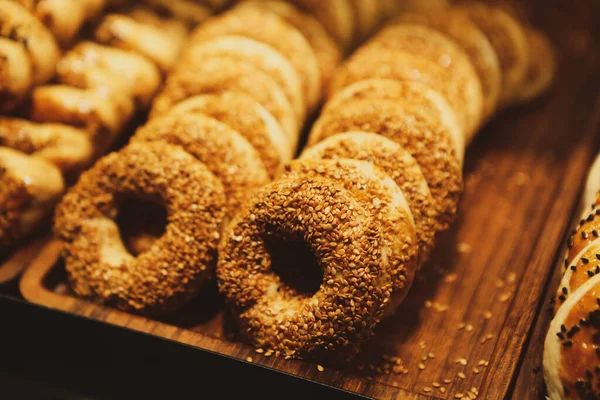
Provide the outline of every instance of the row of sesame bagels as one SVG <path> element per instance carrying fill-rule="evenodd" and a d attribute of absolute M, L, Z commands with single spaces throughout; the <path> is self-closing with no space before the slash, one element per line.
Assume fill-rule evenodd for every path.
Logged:
<path fill-rule="evenodd" d="M 549 42 L 539 33 L 545 49 L 544 60 L 530 58 L 529 32 L 536 32 L 503 9 L 478 3 L 462 3 L 443 10 L 402 14 L 361 47 L 337 70 L 329 88 L 329 98 L 309 135 L 308 146 L 297 160 L 290 163 L 281 177 L 258 191 L 229 224 L 220 245 L 217 272 L 218 285 L 239 322 L 243 333 L 254 346 L 289 356 L 323 361 L 346 360 L 354 356 L 384 316 L 390 315 L 405 298 L 421 265 L 428 259 L 437 235 L 449 227 L 456 215 L 463 184 L 462 170 L 465 148 L 485 120 L 501 108 L 517 102 L 526 94 L 537 96 L 547 88 L 554 74 L 554 59 Z M 323 273 L 310 290 L 281 273 L 276 248 L 287 242 L 300 243 L 309 248 Z"/>
<path fill-rule="evenodd" d="M 307 115 L 316 108 L 324 92 L 323 72 L 334 71 L 343 52 L 323 26 L 312 14 L 286 2 L 244 2 L 198 26 L 191 34 L 178 60 L 152 104 L 149 121 L 138 129 L 126 147 L 99 160 L 64 197 L 55 214 L 54 232 L 64 245 L 65 266 L 72 288 L 78 295 L 128 311 L 149 315 L 157 315 L 177 309 L 196 294 L 205 281 L 214 277 L 218 246 L 224 227 L 252 194 L 282 173 L 283 167 L 294 156 Z M 121 206 L 131 197 L 156 203 L 167 210 L 167 222 L 164 232 L 132 250 L 129 242 L 124 245 L 116 220 Z"/>
<path fill-rule="evenodd" d="M 571 233 L 567 242 L 567 250 L 564 262 L 564 272 L 556 294 L 550 299 L 553 310 L 553 319 L 548 330 L 544 345 L 543 363 L 545 380 L 550 400 L 599 398 L 600 394 L 599 379 L 600 349 L 600 283 L 597 279 L 600 275 L 600 194 L 599 190 L 600 158 L 599 156 L 590 169 L 582 198 L 583 211 L 578 227 Z"/>
<path fill-rule="evenodd" d="M 68 5 L 60 1 L 54 2 L 27 3 L 27 9 L 16 2 L 3 0 L 1 15 L 6 12 L 13 27 L 3 24 L 3 29 L 13 29 L 20 43 L 36 43 L 38 32 L 43 31 L 57 49 L 57 40 L 70 48 L 59 58 L 41 57 L 47 65 L 48 77 L 53 77 L 53 83 L 27 88 L 27 106 L 19 107 L 18 116 L 0 117 L 0 163 L 2 167 L 0 199 L 0 247 L 3 254 L 36 231 L 46 220 L 64 192 L 66 183 L 74 179 L 98 157 L 114 144 L 138 111 L 147 109 L 162 83 L 162 75 L 174 62 L 188 32 L 188 26 L 178 18 L 159 15 L 155 9 L 142 5 L 104 10 L 104 2 L 89 1 Z M 93 25 L 94 41 L 84 40 L 74 43 L 76 26 L 107 10 Z M 8 70 L 28 71 L 28 66 L 6 57 Z M 53 15 L 42 20 L 48 28 L 35 18 Z M 81 13 L 86 6 L 95 12 Z M 154 43 L 161 45 L 154 50 Z"/>

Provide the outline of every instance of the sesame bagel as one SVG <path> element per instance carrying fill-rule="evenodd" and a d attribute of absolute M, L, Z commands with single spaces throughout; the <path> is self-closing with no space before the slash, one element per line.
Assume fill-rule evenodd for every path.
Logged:
<path fill-rule="evenodd" d="M 403 13 L 394 22 L 399 23 L 414 23 L 429 26 L 445 34 L 454 41 L 465 51 L 472 63 L 478 75 L 482 85 L 484 106 L 483 115 L 487 120 L 496 110 L 502 85 L 502 81 L 499 60 L 489 40 L 476 24 L 471 21 L 465 14 L 450 9 L 443 12 L 431 13 Z"/>
<path fill-rule="evenodd" d="M 480 80 L 469 58 L 463 49 L 443 34 L 429 27 L 416 24 L 403 23 L 385 27 L 367 46 L 377 49 L 381 46 L 385 49 L 380 51 L 397 51 L 421 58 L 432 64 L 437 72 L 438 80 L 441 76 L 445 81 L 444 88 L 431 85 L 445 96 L 454 109 L 461 125 L 464 129 L 468 139 L 473 138 L 483 119 L 483 95 Z"/>
<path fill-rule="evenodd" d="M 219 36 L 230 35 L 236 35 L 245 36 L 270 46 L 286 57 L 300 76 L 307 108 L 311 109 L 318 103 L 321 94 L 319 66 L 314 52 L 302 34 L 290 24 L 274 13 L 267 13 L 254 8 L 240 7 L 213 18 L 198 27 L 190 36 L 190 43 L 198 43 L 214 39 Z"/>
<path fill-rule="evenodd" d="M 172 311 L 186 303 L 213 274 L 217 248 L 223 221 L 225 200 L 222 185 L 208 169 L 181 148 L 160 143 L 132 145 L 119 152 L 108 155 L 81 176 L 80 180 L 68 193 L 57 208 L 54 226 L 55 235 L 62 241 L 65 267 L 72 289 L 79 295 L 126 311 L 149 315 L 157 315 Z M 147 252 L 135 257 L 127 252 L 120 237 L 119 229 L 114 220 L 121 204 L 129 197 L 147 198 L 165 206 L 169 219 L 164 234 Z"/>
<path fill-rule="evenodd" d="M 276 119 L 257 102 L 245 94 L 237 92 L 224 92 L 217 94 L 209 94 L 192 97 L 178 104 L 169 111 L 169 115 L 178 114 L 202 114 L 224 123 L 242 135 L 249 141 L 259 154 L 271 178 L 278 176 L 284 164 L 291 160 L 295 151 Z"/>
<path fill-rule="evenodd" d="M 27 53 L 25 49 L 20 43 L 1 37 L 0 38 L 0 92 L 3 96 L 0 100 L 0 113 L 10 113 L 24 99 L 28 92 L 32 81 L 32 73 L 30 61 Z"/>
<path fill-rule="evenodd" d="M 220 245 L 217 272 L 219 289 L 233 309 L 245 335 L 257 347 L 279 351 L 290 356 L 323 360 L 348 360 L 357 353 L 360 345 L 371 336 L 391 297 L 391 282 L 383 264 L 384 243 L 380 223 L 362 207 L 361 203 L 339 184 L 330 180 L 309 178 L 298 178 L 293 180 L 278 180 L 261 189 L 227 228 Z M 278 241 L 303 244 L 309 248 L 316 258 L 323 276 L 320 286 L 314 293 L 298 290 L 275 271 L 273 250 Z M 303 276 L 301 268 L 296 274 Z"/>
<path fill-rule="evenodd" d="M 357 40 L 364 40 L 376 28 L 380 21 L 380 11 L 376 0 L 349 0 L 353 13 L 356 29 L 355 35 Z"/>
<path fill-rule="evenodd" d="M 49 123 L 59 123 L 73 126 L 88 131 L 95 143 L 101 148 L 105 148 L 111 144 L 120 133 L 126 121 L 130 119 L 134 111 L 134 105 L 129 97 L 115 93 L 110 93 L 108 97 L 99 92 L 63 85 L 47 85 L 35 88 L 31 96 L 32 106 L 31 119 L 38 122 Z"/>
<path fill-rule="evenodd" d="M 465 151 L 465 141 L 464 132 L 458 122 L 454 110 L 440 93 L 419 82 L 401 81 L 386 79 L 366 79 L 350 85 L 336 93 L 324 106 L 324 112 L 330 109 L 340 108 L 356 100 L 369 100 L 373 102 L 381 100 L 390 100 L 402 102 L 405 109 L 414 109 L 427 112 L 437 119 L 448 129 L 455 144 L 456 153 L 462 163 Z"/>
<path fill-rule="evenodd" d="M 598 364 L 598 358 L 600 351 L 597 340 L 600 324 L 600 311 L 598 301 L 598 293 L 600 289 L 600 274 L 591 277 L 573 292 L 561 306 L 551 323 L 544 344 L 543 364 L 544 368 L 544 376 L 550 400 L 575 399 L 589 399 L 598 397 L 600 393 L 597 383 L 596 374 L 592 373 Z"/>
<path fill-rule="evenodd" d="M 99 45 L 93 42 L 85 41 L 72 48 L 60 61 L 57 66 L 57 77 L 62 84 L 85 89 L 91 89 L 99 92 L 110 93 L 123 93 L 133 98 L 138 106 L 144 108 L 148 107 L 156 94 L 162 82 L 161 72 L 143 56 L 130 51 Z"/>
<path fill-rule="evenodd" d="M 327 159 L 331 160 L 344 159 L 351 159 L 369 162 L 385 171 L 395 182 L 402 191 L 409 205 L 415 221 L 417 239 L 419 251 L 419 266 L 427 259 L 434 244 L 437 227 L 435 203 L 423 174 L 415 159 L 402 146 L 383 136 L 372 133 L 360 132 L 346 132 L 332 136 L 305 150 L 300 157 L 301 160 Z"/>
<path fill-rule="evenodd" d="M 530 59 L 529 49 L 525 32 L 523 27 L 515 18 L 500 7 L 488 5 L 481 2 L 469 2 L 455 5 L 456 10 L 468 16 L 481 30 L 488 38 L 498 57 L 502 75 L 502 89 L 500 97 L 500 106 L 506 106 L 513 102 L 518 95 L 521 86 L 525 80 Z"/>
<path fill-rule="evenodd" d="M 302 11 L 293 5 L 285 2 L 270 0 L 253 0 L 241 2 L 238 7 L 246 6 L 255 7 L 275 13 L 297 29 L 305 38 L 313 50 L 318 61 L 321 79 L 321 86 L 323 89 L 327 87 L 330 81 L 342 59 L 342 53 L 337 43 L 333 40 L 319 21 L 310 14 Z"/>
<path fill-rule="evenodd" d="M 390 177 L 382 170 L 368 162 L 346 159 L 337 160 L 301 160 L 292 162 L 286 169 L 282 179 L 291 179 L 302 177 L 317 179 L 329 179 L 341 184 L 348 192 L 358 200 L 367 212 L 374 216 L 380 221 L 384 243 L 383 265 L 387 268 L 384 273 L 391 275 L 392 285 L 392 295 L 388 306 L 385 311 L 386 315 L 391 314 L 407 295 L 413 281 L 418 265 L 418 248 L 414 218 L 402 191 Z"/>
<path fill-rule="evenodd" d="M 8 250 L 33 233 L 50 215 L 53 208 L 58 202 L 65 189 L 65 185 L 60 170 L 55 166 L 42 158 L 28 155 L 6 147 L 0 147 L 0 253 L 4 254 Z"/>
<path fill-rule="evenodd" d="M 275 81 L 284 92 L 295 112 L 299 123 L 304 120 L 306 113 L 306 106 L 300 77 L 290 62 L 280 53 L 272 47 L 247 37 L 236 35 L 225 35 L 206 42 L 192 43 L 186 50 L 183 62 L 194 62 L 224 55 L 251 64 L 267 74 Z"/>
<path fill-rule="evenodd" d="M 403 103 L 387 100 L 373 102 L 366 100 L 357 100 L 342 108 L 328 109 L 315 124 L 309 138 L 309 146 L 338 133 L 357 131 L 377 133 L 390 139 L 401 145 L 414 157 L 421 168 L 436 202 L 438 225 L 441 230 L 446 230 L 455 217 L 462 189 L 462 169 L 450 134 L 443 124 L 428 113 L 412 109 L 407 112 L 403 107 Z"/>
<path fill-rule="evenodd" d="M 32 75 L 32 84 L 37 85 L 42 84 L 50 80 L 54 75 L 56 65 L 60 57 L 60 50 L 55 39 L 48 29 L 32 14 L 25 8 L 16 2 L 7 0 L 0 0 L 0 36 L 18 43 L 22 45 L 27 53 L 30 61 Z"/>
<path fill-rule="evenodd" d="M 79 172 L 84 168 L 90 165 L 94 156 L 94 149 L 88 134 L 81 130 L 64 125 L 56 124 L 37 124 L 25 120 L 0 117 L 0 146 L 12 148 L 25 154 L 37 156 L 55 165 L 65 174 L 71 174 Z"/>
<path fill-rule="evenodd" d="M 139 129 L 132 139 L 132 143 L 147 142 L 161 142 L 180 146 L 202 163 L 222 182 L 226 196 L 226 207 L 228 215 L 233 214 L 251 194 L 270 180 L 266 168 L 257 152 L 243 136 L 225 124 L 212 118 L 197 114 L 176 115 L 176 114 L 154 119 Z"/>
<path fill-rule="evenodd" d="M 349 0 L 330 0 L 326 1 L 316 0 L 292 0 L 293 3 L 315 17 L 342 48 L 348 50 L 352 44 L 356 34 L 354 17 L 352 7 Z"/>
<path fill-rule="evenodd" d="M 125 14 L 110 14 L 104 17 L 95 32 L 95 40 L 99 43 L 113 47 L 131 51 L 143 56 L 154 63 L 163 72 L 169 71 L 176 61 L 186 38 L 188 31 L 185 23 L 177 19 L 168 17 L 164 18 L 146 8 L 136 8 Z"/>
<path fill-rule="evenodd" d="M 533 28 L 527 28 L 527 36 L 530 52 L 530 61 L 525 80 L 519 91 L 518 97 L 518 101 L 523 102 L 531 101 L 542 94 L 549 89 L 553 82 L 556 74 L 557 66 L 556 56 L 552 45 L 545 35 Z"/>
<path fill-rule="evenodd" d="M 240 92 L 249 96 L 255 100 L 271 113 L 281 125 L 289 140 L 295 146 L 299 137 L 299 126 L 293 109 L 284 92 L 271 77 L 248 62 L 240 62 L 234 58 L 223 56 L 192 64 L 187 63 L 174 71 L 167 79 L 163 89 L 154 100 L 151 117 L 155 117 L 166 112 L 178 103 L 191 97 L 198 95 L 223 92 L 227 91 Z"/>

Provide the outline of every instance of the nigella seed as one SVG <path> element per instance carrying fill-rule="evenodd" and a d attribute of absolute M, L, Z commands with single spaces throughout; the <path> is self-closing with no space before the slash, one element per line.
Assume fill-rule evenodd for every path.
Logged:
<path fill-rule="evenodd" d="M 588 325 L 589 327 L 589 322 L 585 319 L 582 318 L 580 321 L 580 324 L 587 327 Z"/>
<path fill-rule="evenodd" d="M 595 275 L 593 271 L 592 270 L 588 270 L 587 273 L 589 276 L 589 277 L 593 277 Z"/>
<path fill-rule="evenodd" d="M 592 233 L 594 237 L 599 237 L 600 235 L 597 230 L 593 230 Z"/>
<path fill-rule="evenodd" d="M 576 266 L 572 266 L 569 268 L 573 271 L 576 271 L 577 270 Z"/>
<path fill-rule="evenodd" d="M 566 347 L 571 347 L 573 346 L 573 342 L 572 340 L 568 340 L 566 341 L 562 344 Z"/>
<path fill-rule="evenodd" d="M 560 340 L 564 340 L 565 338 L 563 333 L 561 332 L 557 332 L 557 336 Z"/>
<path fill-rule="evenodd" d="M 587 219 L 588 222 L 590 222 L 594 220 L 594 215 L 592 214 L 590 214 Z"/>
<path fill-rule="evenodd" d="M 600 209 L 596 209 L 595 211 L 596 215 L 600 215 Z"/>
<path fill-rule="evenodd" d="M 567 329 L 565 325 L 563 323 L 561 326 L 561 331 L 563 332 L 567 332 Z"/>
<path fill-rule="evenodd" d="M 584 240 L 587 240 L 588 238 L 589 237 L 587 232 L 583 231 L 582 233 L 581 231 L 581 235 Z"/>
<path fill-rule="evenodd" d="M 599 274 L 600 272 L 600 266 L 599 264 L 596 268 L 596 274 Z"/>
<path fill-rule="evenodd" d="M 565 295 L 568 294 L 568 290 L 565 286 L 564 288 L 563 286 L 562 291 Z"/>
<path fill-rule="evenodd" d="M 565 268 L 568 267 L 569 262 L 568 261 L 570 260 L 566 259 L 564 261 Z"/>
<path fill-rule="evenodd" d="M 564 301 L 566 300 L 566 296 L 564 295 L 560 295 L 559 298 L 559 300 Z"/>
<path fill-rule="evenodd" d="M 582 257 L 581 260 L 583 263 L 583 264 L 587 264 L 589 263 L 589 259 L 587 258 Z"/>

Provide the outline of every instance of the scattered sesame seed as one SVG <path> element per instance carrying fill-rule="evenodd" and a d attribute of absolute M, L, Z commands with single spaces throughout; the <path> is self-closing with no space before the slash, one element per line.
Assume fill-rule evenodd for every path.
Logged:
<path fill-rule="evenodd" d="M 255 352 L 259 354 L 263 354 L 264 352 L 265 351 L 261 348 L 257 348 L 256 350 L 255 348 Z"/>
<path fill-rule="evenodd" d="M 324 367 L 320 365 L 317 365 L 317 369 L 319 372 L 323 372 L 324 371 Z"/>
<path fill-rule="evenodd" d="M 441 384 L 437 382 L 433 382 L 432 385 L 434 388 L 437 388 L 441 387 Z"/>
<path fill-rule="evenodd" d="M 466 329 L 467 332 L 471 332 L 473 330 L 473 326 L 471 324 L 467 324 L 465 329 Z"/>
<path fill-rule="evenodd" d="M 440 387 L 439 389 L 441 393 L 445 393 L 446 391 L 447 390 L 443 387 Z"/>
<path fill-rule="evenodd" d="M 483 315 L 486 320 L 488 320 L 492 318 L 492 313 L 489 311 L 485 311 Z"/>
<path fill-rule="evenodd" d="M 457 375 L 459 378 L 464 379 L 466 378 L 466 376 L 463 372 L 459 372 Z"/>
<path fill-rule="evenodd" d="M 423 363 L 419 363 L 418 367 L 420 370 L 424 370 L 425 369 L 425 365 Z"/>
<path fill-rule="evenodd" d="M 452 381 L 451 379 L 447 379 L 447 378 L 443 380 L 443 383 L 448 384 L 452 382 Z"/>
<path fill-rule="evenodd" d="M 481 371 L 477 368 L 475 367 L 474 366 L 473 371 L 475 374 L 479 374 L 480 372 Z"/>
<path fill-rule="evenodd" d="M 467 360 L 464 358 L 459 358 L 454 361 L 458 364 L 464 365 L 462 366 L 467 365 Z"/>
<path fill-rule="evenodd" d="M 430 393 L 434 390 L 430 387 L 425 387 L 424 386 L 423 391 L 427 393 Z"/>
<path fill-rule="evenodd" d="M 464 394 L 462 393 L 456 393 L 454 397 L 456 398 L 454 399 L 460 399 L 464 398 Z"/>
<path fill-rule="evenodd" d="M 246 358 L 247 363 L 248 362 L 251 363 L 253 362 L 253 358 L 249 356 Z"/>

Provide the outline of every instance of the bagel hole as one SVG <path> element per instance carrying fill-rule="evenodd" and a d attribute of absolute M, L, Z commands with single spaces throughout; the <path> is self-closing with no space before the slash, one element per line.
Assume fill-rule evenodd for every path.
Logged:
<path fill-rule="evenodd" d="M 268 237 L 266 240 L 267 249 L 271 257 L 271 269 L 280 279 L 283 285 L 299 294 L 307 297 L 311 297 L 319 290 L 323 280 L 323 272 L 314 253 L 306 243 L 302 241 L 296 241 L 284 240 L 280 238 Z"/>
<path fill-rule="evenodd" d="M 141 254 L 147 252 L 160 237 L 165 233 L 167 222 L 167 213 L 164 206 L 155 201 L 124 196 L 121 201 L 116 220 L 120 233 L 122 242 L 131 255 L 136 257 Z"/>

